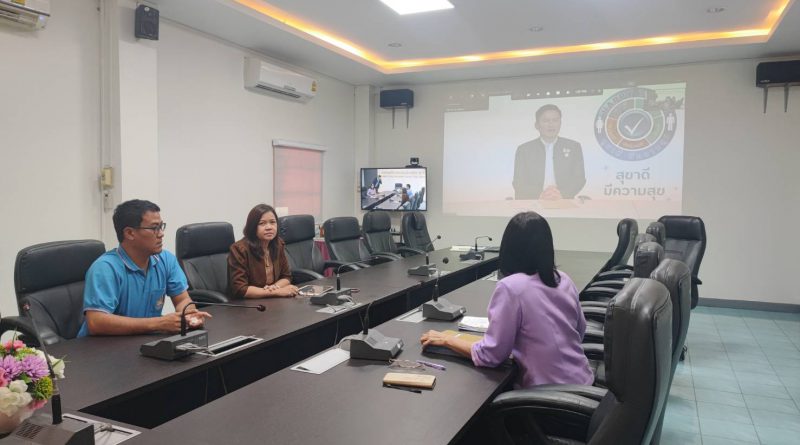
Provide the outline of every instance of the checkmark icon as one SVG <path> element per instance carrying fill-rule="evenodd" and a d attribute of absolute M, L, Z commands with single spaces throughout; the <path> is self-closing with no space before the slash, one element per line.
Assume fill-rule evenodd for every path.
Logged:
<path fill-rule="evenodd" d="M 640 117 L 640 119 L 636 122 L 632 128 L 627 125 L 623 127 L 628 131 L 629 135 L 629 136 L 633 136 L 634 133 L 640 124 L 644 121 L 644 117 Z"/>

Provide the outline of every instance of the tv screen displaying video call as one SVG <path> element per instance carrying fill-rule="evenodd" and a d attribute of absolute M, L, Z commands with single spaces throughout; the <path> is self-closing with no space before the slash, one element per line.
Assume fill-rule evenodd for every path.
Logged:
<path fill-rule="evenodd" d="M 413 168 L 362 168 L 360 172 L 361 210 L 418 211 L 427 211 L 427 169 L 423 167 Z"/>

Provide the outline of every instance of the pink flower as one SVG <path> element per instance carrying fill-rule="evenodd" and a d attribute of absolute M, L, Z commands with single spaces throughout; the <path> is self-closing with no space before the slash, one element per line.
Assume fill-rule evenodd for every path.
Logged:
<path fill-rule="evenodd" d="M 6 373 L 4 368 L 0 368 L 0 387 L 4 387 L 8 385 L 9 381 L 5 376 Z"/>
<path fill-rule="evenodd" d="M 23 341 L 17 340 L 13 340 L 13 345 L 11 340 L 10 340 L 2 344 L 5 350 L 10 352 L 12 350 L 12 346 L 13 346 L 14 351 L 15 350 L 27 347 L 26 346 Z"/>
<path fill-rule="evenodd" d="M 47 399 L 40 400 L 34 399 L 29 403 L 28 407 L 32 410 L 37 410 L 41 408 L 47 403 Z"/>

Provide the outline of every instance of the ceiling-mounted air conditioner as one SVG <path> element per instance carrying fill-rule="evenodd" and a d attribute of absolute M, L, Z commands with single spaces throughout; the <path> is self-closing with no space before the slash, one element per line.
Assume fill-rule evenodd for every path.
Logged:
<path fill-rule="evenodd" d="M 246 89 L 259 93 L 275 95 L 289 99 L 306 102 L 316 95 L 317 83 L 314 79 L 299 73 L 273 65 L 255 58 L 246 57 L 244 69 L 244 85 Z"/>
<path fill-rule="evenodd" d="M 9 23 L 29 29 L 39 29 L 44 28 L 50 15 L 50 0 L 0 0 L 0 23 Z"/>

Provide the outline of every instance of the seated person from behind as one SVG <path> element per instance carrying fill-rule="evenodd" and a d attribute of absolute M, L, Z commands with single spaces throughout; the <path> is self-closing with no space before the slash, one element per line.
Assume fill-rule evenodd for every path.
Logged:
<path fill-rule="evenodd" d="M 500 245 L 499 268 L 504 278 L 497 283 L 488 308 L 489 326 L 482 340 L 470 346 L 469 342 L 431 330 L 421 336 L 423 346 L 431 345 L 444 346 L 471 359 L 476 366 L 496 367 L 512 355 L 519 366 L 520 374 L 516 386 L 523 388 L 544 384 L 593 384 L 594 378 L 581 345 L 586 326 L 585 319 L 579 303 L 577 289 L 568 275 L 555 269 L 552 233 L 546 220 L 534 212 L 524 212 L 513 217 L 506 228 Z"/>
<path fill-rule="evenodd" d="M 378 196 L 378 194 L 374 186 L 370 186 L 368 190 L 367 189 L 367 194 L 366 194 L 368 198 L 377 198 Z"/>
<path fill-rule="evenodd" d="M 243 232 L 244 238 L 231 245 L 228 257 L 229 293 L 232 298 L 240 298 L 295 297 L 299 290 L 290 283 L 291 272 L 284 248 L 284 242 L 278 236 L 279 231 L 277 215 L 273 207 L 260 203 L 249 212 Z"/>
<path fill-rule="evenodd" d="M 187 292 L 188 286 L 186 278 L 173 254 L 162 249 L 165 225 L 160 216 L 160 208 L 152 202 L 141 200 L 131 200 L 118 205 L 113 216 L 113 222 L 120 245 L 99 257 L 87 271 L 84 295 L 84 308 L 85 320 L 78 334 L 79 338 L 88 335 L 127 335 L 148 333 L 156 331 L 174 333 L 180 332 L 180 313 L 191 300 Z M 203 319 L 211 315 L 192 306 L 187 309 L 187 321 L 192 328 L 203 324 Z M 176 311 L 162 316 L 165 295 L 171 297 Z"/>

